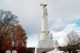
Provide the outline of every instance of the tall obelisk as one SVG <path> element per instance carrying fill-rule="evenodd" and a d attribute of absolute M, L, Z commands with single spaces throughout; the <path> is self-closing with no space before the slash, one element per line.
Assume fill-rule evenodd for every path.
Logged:
<path fill-rule="evenodd" d="M 42 4 L 44 3 L 40 4 L 40 5 L 42 8 L 42 16 L 41 14 L 42 20 L 42 26 L 41 31 L 42 35 L 42 39 L 46 39 L 49 32 L 48 29 L 48 16 L 47 18 L 48 15 L 46 6 L 48 5 L 46 4 Z"/>
<path fill-rule="evenodd" d="M 46 6 L 48 5 L 46 4 L 42 4 L 44 3 L 40 4 L 41 7 L 42 5 L 42 16 L 41 14 L 42 18 L 42 29 L 43 33 L 45 30 L 47 33 L 48 29 L 48 18 L 47 17 L 48 15 Z"/>
<path fill-rule="evenodd" d="M 42 7 L 42 16 L 41 14 L 42 23 L 41 32 L 38 36 L 38 46 L 35 50 L 35 53 L 41 53 L 49 51 L 53 49 L 53 43 L 52 36 L 48 29 L 48 18 L 47 7 L 46 9 L 47 4 L 42 3 L 42 4 L 39 5 Z"/>
<path fill-rule="evenodd" d="M 47 4 L 42 4 L 44 3 L 40 4 L 40 5 L 42 8 L 42 16 L 41 14 L 42 21 L 41 34 L 39 36 L 40 38 L 38 42 L 38 47 L 41 48 L 49 48 L 54 47 L 50 45 L 53 45 L 52 35 L 49 33 L 48 26 L 48 18 L 47 7 L 46 9 Z M 45 44 L 46 44 L 46 45 L 45 46 Z"/>

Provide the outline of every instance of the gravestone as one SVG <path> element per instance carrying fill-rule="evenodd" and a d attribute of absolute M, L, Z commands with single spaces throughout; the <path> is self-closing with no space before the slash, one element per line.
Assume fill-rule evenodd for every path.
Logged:
<path fill-rule="evenodd" d="M 11 51 L 10 50 L 6 50 L 6 52 L 4 53 L 11 53 Z"/>
<path fill-rule="evenodd" d="M 57 40 L 54 40 L 54 45 L 53 43 L 55 49 L 56 47 L 58 50 L 58 44 Z"/>
<path fill-rule="evenodd" d="M 54 44 L 53 44 L 54 46 L 54 50 L 47 52 L 48 53 L 66 53 L 64 51 L 60 51 L 58 48 L 58 44 L 57 40 L 54 40 Z"/>
<path fill-rule="evenodd" d="M 79 53 L 80 53 L 80 50 L 75 50 Z"/>
<path fill-rule="evenodd" d="M 17 53 L 17 50 L 13 50 L 12 53 Z"/>

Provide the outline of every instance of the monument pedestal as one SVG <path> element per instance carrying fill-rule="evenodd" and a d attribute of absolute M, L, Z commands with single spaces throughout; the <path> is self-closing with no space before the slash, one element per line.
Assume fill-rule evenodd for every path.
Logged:
<path fill-rule="evenodd" d="M 53 46 L 53 40 L 48 40 L 44 39 L 46 40 L 40 40 L 38 43 L 38 48 L 35 48 L 35 53 L 44 53 L 50 51 L 54 49 Z"/>
<path fill-rule="evenodd" d="M 45 39 L 46 40 L 40 40 L 38 43 L 38 48 L 53 48 L 53 40 L 49 40 Z"/>

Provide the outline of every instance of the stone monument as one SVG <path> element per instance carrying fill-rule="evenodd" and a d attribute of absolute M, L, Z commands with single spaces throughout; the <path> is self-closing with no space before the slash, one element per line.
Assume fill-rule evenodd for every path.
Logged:
<path fill-rule="evenodd" d="M 58 50 L 58 44 L 57 40 L 54 40 L 54 48 L 57 48 Z"/>
<path fill-rule="evenodd" d="M 47 52 L 48 53 L 66 53 L 64 51 L 60 51 L 58 48 L 58 44 L 57 40 L 54 40 L 54 50 Z"/>
<path fill-rule="evenodd" d="M 47 7 L 46 9 L 47 4 L 42 3 L 42 4 L 39 5 L 42 7 L 42 16 L 41 14 L 42 19 L 42 23 L 41 32 L 38 36 L 38 45 L 36 49 L 35 48 L 35 53 L 44 53 L 52 50 L 53 48 L 53 42 L 52 38 L 53 38 L 51 33 L 49 32 L 48 27 L 48 18 Z"/>

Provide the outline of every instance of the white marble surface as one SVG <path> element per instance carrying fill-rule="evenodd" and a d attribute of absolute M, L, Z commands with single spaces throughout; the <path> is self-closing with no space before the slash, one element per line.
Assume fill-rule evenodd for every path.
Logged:
<path fill-rule="evenodd" d="M 54 45 L 53 43 L 54 47 L 54 48 L 58 48 L 58 44 L 57 40 L 54 40 Z"/>
<path fill-rule="evenodd" d="M 17 53 L 17 51 L 15 50 L 13 50 L 12 53 Z"/>
<path fill-rule="evenodd" d="M 45 49 L 47 48 L 50 52 L 49 48 L 53 48 L 53 43 L 52 36 L 49 32 L 48 27 L 48 18 L 47 7 L 46 9 L 47 4 L 41 4 L 42 10 L 42 16 L 41 14 L 42 21 L 41 32 L 38 36 L 38 45 L 36 50 L 35 48 L 35 53 L 41 53 L 48 50 Z M 42 50 L 42 48 L 43 48 L 43 49 Z"/>
<path fill-rule="evenodd" d="M 38 48 L 53 48 L 53 40 L 40 40 L 38 44 Z"/>
<path fill-rule="evenodd" d="M 11 53 L 11 51 L 10 50 L 6 50 L 6 52 L 4 53 Z"/>
<path fill-rule="evenodd" d="M 39 38 L 38 41 L 38 48 L 53 48 L 53 42 L 51 34 L 49 33 L 48 26 L 48 16 L 47 18 L 48 15 L 46 6 L 48 5 L 46 4 L 41 4 L 42 10 L 42 25 L 41 32 L 38 37 Z"/>
<path fill-rule="evenodd" d="M 47 15 L 48 17 L 47 8 L 43 6 L 47 4 L 44 4 L 40 6 L 42 6 L 42 16 L 41 14 L 42 18 L 42 29 L 40 30 L 44 31 L 48 31 L 48 19 Z"/>
<path fill-rule="evenodd" d="M 56 48 L 52 51 L 46 53 L 66 53 L 64 51 L 60 51 L 60 50 Z"/>

